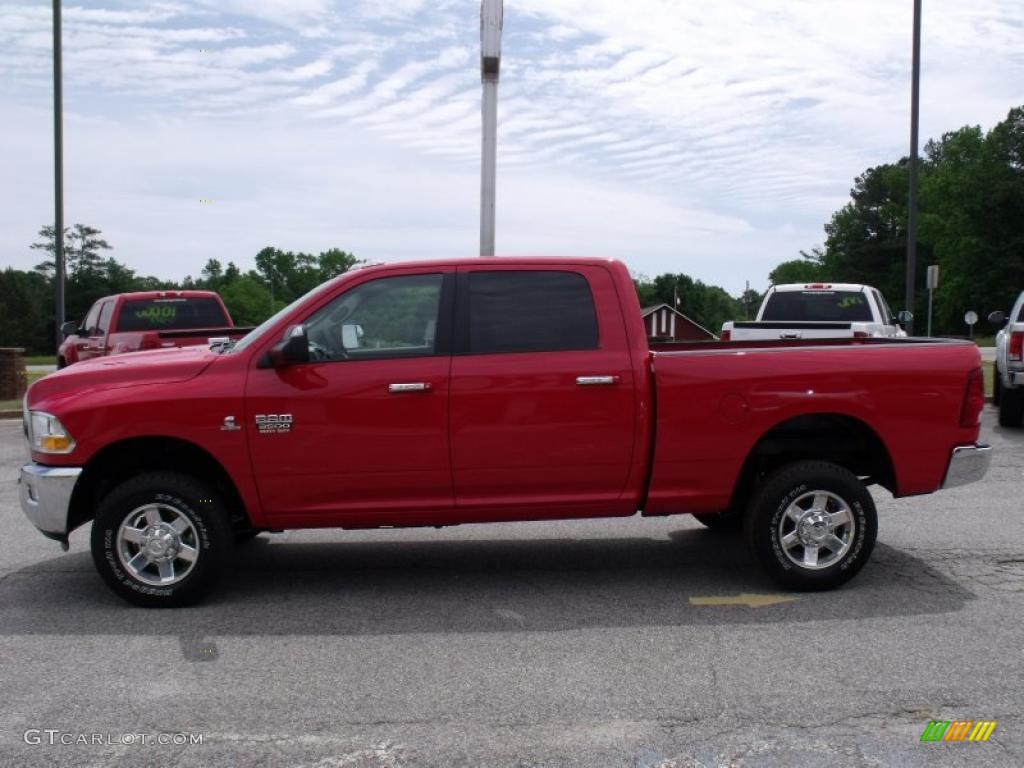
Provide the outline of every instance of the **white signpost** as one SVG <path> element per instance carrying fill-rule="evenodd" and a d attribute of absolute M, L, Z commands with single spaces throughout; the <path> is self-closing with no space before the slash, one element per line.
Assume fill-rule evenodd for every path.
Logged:
<path fill-rule="evenodd" d="M 972 310 L 970 310 L 965 313 L 964 318 L 964 322 L 969 326 L 970 330 L 970 335 L 973 339 L 973 328 L 978 320 L 978 316 L 976 312 Z"/>
<path fill-rule="evenodd" d="M 500 64 L 500 53 L 503 18 L 503 0 L 481 0 L 481 59 L 482 97 L 482 141 L 480 256 L 495 256 L 496 156 L 497 98 Z"/>

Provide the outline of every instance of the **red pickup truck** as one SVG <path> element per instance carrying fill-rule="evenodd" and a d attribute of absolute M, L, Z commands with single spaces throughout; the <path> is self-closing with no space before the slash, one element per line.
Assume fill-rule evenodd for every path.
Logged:
<path fill-rule="evenodd" d="M 357 528 L 454 525 L 464 523 L 691 513 L 711 528 L 744 528 L 754 555 L 773 577 L 793 589 L 826 589 L 846 582 L 866 563 L 877 535 L 876 510 L 867 486 L 875 483 L 902 497 L 976 481 L 987 472 L 991 448 L 978 443 L 983 397 L 979 350 L 971 343 L 928 339 L 883 339 L 694 344 L 648 348 L 636 294 L 625 265 L 610 260 L 493 258 L 396 264 L 359 269 L 324 284 L 275 315 L 236 344 L 217 350 L 173 349 L 88 361 L 39 380 L 26 396 L 25 423 L 33 462 L 21 469 L 20 504 L 38 529 L 66 545 L 68 533 L 92 519 L 91 545 L 96 569 L 116 593 L 140 605 L 183 605 L 210 591 L 237 541 L 258 531 L 313 527 Z"/>
<path fill-rule="evenodd" d="M 212 338 L 237 340 L 252 329 L 235 327 L 230 316 L 219 295 L 212 291 L 184 290 L 180 291 L 151 291 L 119 294 L 98 299 L 90 309 L 80 327 L 73 321 L 66 322 L 62 328 L 64 339 L 58 350 L 58 368 L 92 358 L 144 350 L 208 344 Z"/>

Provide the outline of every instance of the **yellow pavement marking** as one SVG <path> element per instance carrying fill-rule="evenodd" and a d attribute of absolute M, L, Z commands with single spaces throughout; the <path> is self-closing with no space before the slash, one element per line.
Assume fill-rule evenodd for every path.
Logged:
<path fill-rule="evenodd" d="M 689 597 L 690 605 L 707 606 L 725 606 L 740 605 L 752 608 L 769 606 L 798 600 L 798 597 L 785 595 L 743 593 L 733 596 L 713 596 Z"/>

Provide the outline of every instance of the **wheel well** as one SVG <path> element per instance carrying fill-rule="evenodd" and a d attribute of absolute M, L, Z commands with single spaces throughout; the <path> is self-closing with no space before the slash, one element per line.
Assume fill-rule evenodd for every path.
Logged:
<path fill-rule="evenodd" d="M 794 461 L 812 459 L 831 462 L 844 467 L 859 477 L 864 478 L 867 485 L 878 484 L 895 494 L 896 478 L 891 458 L 882 440 L 870 426 L 855 418 L 839 414 L 815 414 L 797 417 L 778 424 L 762 436 L 754 446 L 744 464 L 735 487 L 731 504 L 732 509 L 743 510 L 760 481 L 778 467 Z"/>
<path fill-rule="evenodd" d="M 94 456 L 85 467 L 77 483 L 70 503 L 68 531 L 72 530 L 94 518 L 98 504 L 115 487 L 126 480 L 143 472 L 169 470 L 193 476 L 211 485 L 223 500 L 228 509 L 232 526 L 237 529 L 249 528 L 250 521 L 242 500 L 231 478 L 218 461 L 205 450 L 188 441 L 169 437 L 142 437 L 124 440 L 107 446 Z"/>

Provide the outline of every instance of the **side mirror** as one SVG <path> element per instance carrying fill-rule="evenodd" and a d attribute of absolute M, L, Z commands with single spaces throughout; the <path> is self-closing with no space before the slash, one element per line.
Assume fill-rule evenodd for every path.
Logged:
<path fill-rule="evenodd" d="M 67 338 L 68 336 L 75 335 L 78 331 L 78 324 L 74 321 L 68 321 L 63 323 L 60 330 L 63 338 Z"/>
<path fill-rule="evenodd" d="M 1007 315 L 1003 312 L 999 310 L 991 312 L 988 316 L 988 321 L 995 329 L 1000 329 L 1006 325 L 1008 320 Z"/>
<path fill-rule="evenodd" d="M 908 310 L 901 310 L 897 315 L 897 321 L 900 326 L 905 328 L 907 326 L 912 322 L 914 317 L 913 313 Z"/>
<path fill-rule="evenodd" d="M 364 336 L 364 331 L 362 326 L 358 324 L 343 324 L 341 329 L 342 333 L 342 341 L 343 347 L 347 350 L 354 349 L 358 349 L 362 347 L 362 340 Z"/>
<path fill-rule="evenodd" d="M 272 347 L 260 363 L 260 367 L 272 367 L 277 368 L 309 362 L 309 345 L 305 325 L 295 325 L 288 328 L 282 341 Z"/>

